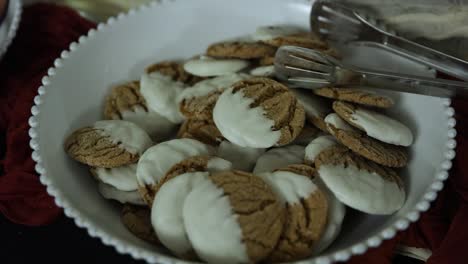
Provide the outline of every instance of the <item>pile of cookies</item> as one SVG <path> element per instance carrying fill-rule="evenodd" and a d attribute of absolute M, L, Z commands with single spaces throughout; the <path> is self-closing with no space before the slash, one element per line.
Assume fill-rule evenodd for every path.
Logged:
<path fill-rule="evenodd" d="M 405 197 L 403 182 L 395 170 L 408 164 L 407 147 L 412 144 L 413 135 L 405 125 L 381 113 L 378 109 L 391 107 L 395 103 L 389 98 L 354 88 L 325 88 L 314 90 L 291 89 L 274 78 L 274 54 L 280 45 L 293 45 L 319 50 L 338 58 L 337 52 L 326 43 L 299 28 L 281 25 L 260 27 L 250 35 L 213 44 L 208 47 L 205 54 L 183 61 L 165 61 L 147 67 L 141 78 L 112 88 L 105 101 L 104 119 L 74 132 L 65 139 L 65 149 L 70 157 L 88 166 L 103 197 L 122 203 L 122 223 L 134 234 L 147 242 L 165 246 L 177 257 L 189 260 L 200 260 L 209 263 L 246 263 L 295 261 L 315 255 L 327 248 L 338 236 L 345 214 L 345 205 L 368 214 L 392 214 L 404 205 Z"/>

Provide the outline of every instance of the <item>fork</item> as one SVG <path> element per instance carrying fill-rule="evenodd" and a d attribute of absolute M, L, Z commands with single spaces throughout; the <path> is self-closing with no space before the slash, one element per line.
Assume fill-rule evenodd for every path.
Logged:
<path fill-rule="evenodd" d="M 395 91 L 439 97 L 450 98 L 457 96 L 468 98 L 468 83 L 463 82 L 421 77 L 403 74 L 399 74 L 353 67 L 345 67 L 336 59 L 321 52 L 305 48 L 293 46 L 282 46 L 276 52 L 274 65 L 276 78 L 285 82 L 291 87 L 313 89 L 330 86 L 365 86 Z"/>
<path fill-rule="evenodd" d="M 353 41 L 360 41 L 363 45 L 372 46 L 385 49 L 393 53 L 417 62 L 462 80 L 468 81 L 468 62 L 403 38 L 395 35 L 387 31 L 384 28 L 373 25 L 378 23 L 372 23 L 367 19 L 355 11 L 335 1 L 317 0 L 314 4 L 310 16 L 310 21 L 312 30 L 324 38 L 345 43 Z"/>

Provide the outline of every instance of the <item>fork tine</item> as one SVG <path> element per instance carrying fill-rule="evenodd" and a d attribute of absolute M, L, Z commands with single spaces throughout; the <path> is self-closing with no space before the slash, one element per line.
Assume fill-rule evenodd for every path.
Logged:
<path fill-rule="evenodd" d="M 277 52 L 275 56 L 275 60 L 278 64 L 297 68 L 301 68 L 316 72 L 327 73 L 331 72 L 334 69 L 330 62 L 312 52 L 312 50 L 296 47 L 290 46 L 282 46 Z"/>

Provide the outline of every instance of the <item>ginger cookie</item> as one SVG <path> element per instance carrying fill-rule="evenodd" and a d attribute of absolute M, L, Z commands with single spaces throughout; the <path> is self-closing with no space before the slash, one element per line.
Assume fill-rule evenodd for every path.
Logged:
<path fill-rule="evenodd" d="M 201 155 L 211 155 L 215 152 L 213 148 L 198 141 L 192 139 L 185 138 L 181 139 L 175 139 L 160 143 L 148 149 L 141 157 L 137 165 L 137 180 L 140 194 L 142 195 L 144 201 L 149 205 L 151 205 L 153 201 L 157 185 L 171 167 L 189 157 Z"/>
<path fill-rule="evenodd" d="M 358 154 L 381 165 L 392 167 L 403 167 L 407 165 L 408 161 L 408 155 L 406 150 L 404 147 L 388 144 L 374 139 L 366 135 L 362 132 L 353 128 L 335 114 L 330 114 L 326 119 L 328 128 L 331 134 L 342 144 Z"/>
<path fill-rule="evenodd" d="M 132 164 L 114 168 L 91 168 L 90 170 L 93 176 L 99 181 L 112 186 L 117 189 L 123 191 L 134 191 L 138 189 L 138 186 L 136 178 L 136 171 L 137 165 L 136 164 Z"/>
<path fill-rule="evenodd" d="M 138 191 L 134 190 L 135 191 L 125 191 L 119 190 L 112 186 L 104 183 L 102 182 L 98 182 L 98 191 L 101 195 L 103 197 L 106 199 L 117 201 L 122 204 L 145 205 L 145 203 L 140 195 Z"/>
<path fill-rule="evenodd" d="M 126 228 L 133 234 L 137 237 L 145 241 L 155 245 L 159 245 L 160 243 L 152 227 L 151 222 L 151 212 L 149 208 L 142 206 L 135 206 L 126 204 L 122 207 L 121 214 L 121 221 Z"/>
<path fill-rule="evenodd" d="M 315 178 L 316 174 L 316 170 L 312 166 L 304 164 L 292 164 L 285 167 L 279 169 L 273 170 L 275 171 L 279 171 L 290 172 L 299 175 L 305 176 L 311 179 L 311 180 Z"/>
<path fill-rule="evenodd" d="M 233 169 L 244 171 L 252 171 L 252 170 L 260 156 L 265 153 L 265 149 L 261 148 L 242 147 L 225 140 L 219 144 L 217 152 L 217 156 L 232 162 Z"/>
<path fill-rule="evenodd" d="M 306 120 L 306 123 L 303 129 L 299 135 L 292 143 L 292 144 L 306 146 L 314 139 L 320 134 L 320 133 L 319 129 L 312 125 L 310 125 Z"/>
<path fill-rule="evenodd" d="M 206 52 L 208 56 L 219 58 L 226 58 L 249 59 L 254 59 L 261 58 L 267 56 L 275 56 L 276 48 L 272 46 L 257 42 L 247 42 L 235 41 L 233 42 L 225 42 L 215 43 L 209 46 Z"/>
<path fill-rule="evenodd" d="M 173 80 L 184 83 L 188 85 L 193 85 L 198 82 L 204 79 L 204 78 L 197 76 L 191 74 L 185 71 L 183 64 L 175 61 L 161 61 L 163 62 L 156 63 L 149 66 L 145 69 L 146 73 L 150 73 L 157 72 L 161 73 L 163 75 L 171 77 Z"/>
<path fill-rule="evenodd" d="M 275 70 L 273 65 L 270 65 L 266 66 L 260 66 L 255 68 L 250 71 L 250 75 L 254 76 L 263 77 L 268 77 L 272 78 L 275 77 Z"/>
<path fill-rule="evenodd" d="M 92 167 L 112 168 L 131 164 L 136 162 L 144 151 L 152 145 L 152 141 L 144 130 L 133 123 L 121 120 L 106 120 L 95 122 L 93 126 L 84 127 L 73 132 L 65 141 L 65 149 L 69 156 L 78 161 Z"/>
<path fill-rule="evenodd" d="M 286 222 L 279 240 L 275 248 L 267 259 L 267 263 L 273 263 L 298 260 L 310 256 L 314 247 L 319 240 L 327 224 L 328 208 L 328 202 L 326 196 L 313 182 L 311 178 L 291 171 L 291 168 L 285 171 L 281 170 L 259 174 L 260 177 L 266 182 L 285 205 L 286 209 Z"/>
<path fill-rule="evenodd" d="M 144 129 L 153 140 L 160 141 L 166 139 L 174 132 L 175 126 L 174 124 L 162 116 L 148 108 L 145 99 L 140 92 L 140 85 L 139 81 L 134 81 L 113 87 L 106 98 L 104 110 L 104 115 L 105 119 L 124 120 L 132 122 Z"/>
<path fill-rule="evenodd" d="M 264 172 L 270 172 L 280 168 L 286 167 L 292 164 L 299 164 L 303 163 L 304 159 L 304 152 L 305 148 L 303 146 L 295 145 L 290 145 L 285 147 L 273 148 L 267 151 L 259 157 L 253 170 L 253 174 L 258 174 Z"/>
<path fill-rule="evenodd" d="M 219 145 L 223 138 L 223 137 L 216 126 L 212 120 L 208 119 L 187 119 L 181 126 L 177 134 L 177 138 L 189 138 L 194 139 L 209 145 L 215 146 Z"/>
<path fill-rule="evenodd" d="M 373 107 L 388 108 L 394 105 L 394 101 L 390 98 L 385 96 L 380 95 L 367 91 L 354 88 L 344 88 L 326 87 L 315 89 L 312 91 L 317 95 L 333 99 L 350 102 L 363 105 L 371 106 Z"/>
<path fill-rule="evenodd" d="M 306 147 L 305 150 L 305 163 L 309 165 L 314 165 L 316 157 L 323 151 L 328 148 L 334 146 L 338 144 L 333 136 L 327 135 L 326 136 L 322 136 L 318 137 L 310 142 Z"/>
<path fill-rule="evenodd" d="M 265 56 L 267 57 L 260 58 L 259 63 L 262 66 L 270 66 L 274 65 L 275 57 L 276 56 Z"/>
<path fill-rule="evenodd" d="M 278 242 L 285 224 L 285 210 L 280 200 L 266 183 L 260 178 L 251 174 L 239 171 L 227 171 L 211 175 L 195 186 L 186 198 L 183 210 L 183 216 L 186 232 L 197 255 L 203 260 L 209 263 L 257 263 L 269 256 L 274 249 Z"/>
<path fill-rule="evenodd" d="M 265 148 L 286 145 L 293 141 L 300 133 L 304 125 L 305 119 L 305 114 L 304 109 L 287 87 L 280 83 L 268 78 L 252 78 L 235 83 L 222 93 L 217 102 L 213 111 L 213 119 L 216 125 L 224 137 L 233 143 L 244 147 Z"/>
<path fill-rule="evenodd" d="M 378 165 L 355 154 L 347 148 L 342 146 L 335 146 L 322 151 L 316 159 L 315 164 L 319 175 L 321 179 L 340 201 L 353 208 L 371 214 L 391 214 L 397 211 L 403 206 L 405 199 L 405 192 L 402 180 L 393 169 Z"/>
<path fill-rule="evenodd" d="M 249 61 L 245 60 L 237 59 L 220 59 L 214 58 L 207 56 L 200 56 L 199 58 L 195 58 L 188 61 L 184 64 L 184 70 L 196 76 L 205 77 L 213 77 L 236 73 L 240 71 L 249 66 Z"/>
<path fill-rule="evenodd" d="M 304 107 L 306 115 L 307 121 L 324 132 L 329 133 L 324 122 L 324 118 L 332 111 L 331 102 L 327 99 L 322 98 L 314 95 L 309 92 L 310 91 L 306 91 L 299 89 L 290 89 L 294 94 L 301 105 Z"/>
<path fill-rule="evenodd" d="M 313 35 L 309 33 L 299 33 L 297 34 L 288 35 L 284 36 L 280 36 L 272 39 L 264 40 L 263 42 L 269 45 L 276 47 L 285 46 L 285 45 L 292 46 L 296 46 L 310 49 L 319 50 L 328 50 L 328 44 Z"/>
<path fill-rule="evenodd" d="M 205 80 L 198 83 L 189 89 L 184 90 L 178 97 L 177 101 L 179 105 L 180 112 L 187 118 L 198 119 L 212 119 L 212 112 L 218 98 L 223 91 L 239 81 L 244 80 L 250 77 L 249 75 L 241 73 L 234 73 Z"/>
<path fill-rule="evenodd" d="M 410 146 L 413 141 L 413 135 L 410 129 L 400 122 L 394 119 L 380 113 L 344 102 L 340 101 L 335 101 L 333 104 L 333 108 L 339 116 L 355 127 L 365 132 L 368 136 L 389 144 L 404 146 Z"/>

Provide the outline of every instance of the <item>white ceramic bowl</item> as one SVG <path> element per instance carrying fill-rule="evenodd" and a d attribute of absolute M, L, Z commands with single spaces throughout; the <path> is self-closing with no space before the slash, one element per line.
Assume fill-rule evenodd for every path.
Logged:
<path fill-rule="evenodd" d="M 65 214 L 74 219 L 78 226 L 86 228 L 91 236 L 100 238 L 104 244 L 114 246 L 118 252 L 130 254 L 135 258 L 157 263 L 176 263 L 177 260 L 168 255 L 163 249 L 155 248 L 130 234 L 120 222 L 118 208 L 98 194 L 96 184 L 85 167 L 67 157 L 62 146 L 64 137 L 77 128 L 93 123 L 101 117 L 104 95 L 113 84 L 132 79 L 137 79 L 148 64 L 164 59 L 185 58 L 204 51 L 208 44 L 222 39 L 241 35 L 252 31 L 259 25 L 290 23 L 307 27 L 311 1 L 299 0 L 240 0 L 232 1 L 206 0 L 189 1 L 178 0 L 157 2 L 111 19 L 105 24 L 100 24 L 98 28 L 79 38 L 79 42 L 71 44 L 69 50 L 63 51 L 43 80 L 32 109 L 30 136 L 34 159 L 37 163 L 36 170 L 41 176 L 41 180 L 58 205 L 64 208 Z M 417 133 L 409 167 L 401 173 L 406 183 L 407 201 L 403 208 L 392 216 L 370 216 L 349 210 L 341 234 L 334 244 L 319 256 L 300 263 L 328 263 L 340 260 L 347 260 L 351 255 L 364 253 L 369 247 L 377 247 L 383 240 L 393 237 L 397 231 L 406 229 L 410 222 L 418 220 L 420 213 L 427 210 L 448 176 L 447 170 L 450 169 L 455 147 L 454 112 L 449 100 L 406 94 L 398 94 L 398 105 L 392 113 L 408 124 Z M 369 58 L 374 66 L 387 67 L 385 60 Z M 405 64 L 398 68 L 412 67 Z"/>
<path fill-rule="evenodd" d="M 7 11 L 3 21 L 0 25 L 0 59 L 2 58 L 15 36 L 18 28 L 21 17 L 22 9 L 20 0 L 10 0 L 9 2 Z"/>

